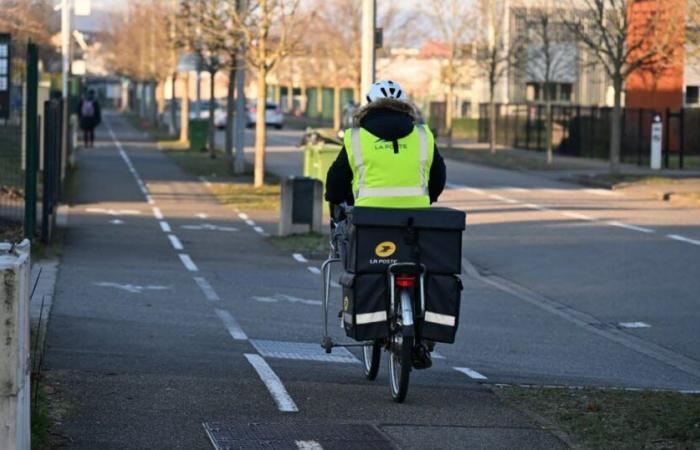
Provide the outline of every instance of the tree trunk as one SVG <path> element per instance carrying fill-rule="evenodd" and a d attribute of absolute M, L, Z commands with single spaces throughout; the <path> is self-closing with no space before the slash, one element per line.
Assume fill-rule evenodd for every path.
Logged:
<path fill-rule="evenodd" d="M 210 86 L 208 109 L 209 113 L 208 124 L 208 144 L 210 157 L 213 159 L 216 157 L 215 150 L 215 134 L 216 130 L 214 122 L 214 112 L 215 90 L 215 80 L 216 70 L 210 70 Z"/>
<path fill-rule="evenodd" d="M 620 158 L 621 136 L 621 112 L 621 99 L 623 83 L 621 76 L 617 76 L 613 81 L 614 93 L 614 105 L 611 118 L 610 154 L 610 172 L 614 174 L 619 173 L 620 169 Z"/>
<path fill-rule="evenodd" d="M 266 79 L 267 69 L 260 67 L 257 73 L 257 94 L 256 117 L 255 163 L 254 172 L 254 187 L 261 187 L 264 185 L 265 163 L 266 137 L 266 125 L 265 121 L 267 90 L 266 89 Z"/>
<path fill-rule="evenodd" d="M 151 97 L 152 101 L 151 112 L 151 122 L 154 127 L 159 127 L 159 112 L 158 91 L 157 87 L 158 83 L 155 79 L 150 82 L 151 90 Z"/>
<path fill-rule="evenodd" d="M 337 81 L 334 86 L 334 104 L 333 125 L 334 130 L 340 130 L 342 117 L 341 114 L 341 89 L 340 85 Z"/>
<path fill-rule="evenodd" d="M 316 111 L 318 114 L 319 121 L 323 119 L 323 89 L 320 85 L 316 89 Z"/>
<path fill-rule="evenodd" d="M 447 140 L 447 147 L 451 148 L 453 143 L 452 140 L 452 134 L 454 110 L 454 90 L 452 86 L 449 86 L 446 101 L 445 125 L 445 129 Z"/>
<path fill-rule="evenodd" d="M 145 93 L 144 84 L 145 83 L 139 82 L 138 87 L 139 112 L 139 117 L 140 119 L 144 119 L 146 115 Z"/>
<path fill-rule="evenodd" d="M 358 104 L 362 104 L 361 93 L 361 88 L 359 80 L 354 84 L 353 89 L 353 98 L 354 102 Z"/>
<path fill-rule="evenodd" d="M 189 72 L 184 72 L 182 83 L 184 87 L 183 94 L 181 98 L 180 117 L 180 139 L 179 139 L 181 143 L 189 143 L 189 89 L 190 91 L 189 81 L 190 77 Z"/>
<path fill-rule="evenodd" d="M 491 83 L 490 88 L 489 111 L 489 149 L 492 154 L 495 154 L 496 148 L 496 110 L 494 90 L 495 90 L 495 84 Z"/>
<path fill-rule="evenodd" d="M 176 103 L 177 95 L 177 72 L 172 73 L 171 95 L 170 116 L 170 134 L 176 135 L 178 131 L 176 123 L 177 107 Z"/>
<path fill-rule="evenodd" d="M 232 170 L 234 170 L 233 163 L 233 131 L 234 126 L 233 119 L 235 104 L 234 95 L 236 83 L 236 68 L 234 67 L 229 70 L 229 73 L 227 91 L 226 113 L 225 134 L 225 152 L 232 165 Z"/>
<path fill-rule="evenodd" d="M 553 156 L 552 133 L 553 133 L 552 126 L 552 106 L 551 101 L 547 98 L 545 106 L 545 130 L 546 148 L 546 152 L 547 164 L 553 164 Z"/>
<path fill-rule="evenodd" d="M 293 83 L 292 85 L 291 81 L 287 87 L 287 106 L 288 112 L 289 114 L 293 114 L 294 110 L 294 104 L 293 87 Z"/>

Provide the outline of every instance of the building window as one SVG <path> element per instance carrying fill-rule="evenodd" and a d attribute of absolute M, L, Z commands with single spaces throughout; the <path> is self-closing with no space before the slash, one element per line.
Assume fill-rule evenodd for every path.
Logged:
<path fill-rule="evenodd" d="M 573 85 L 570 83 L 550 83 L 547 90 L 549 94 L 549 99 L 554 102 L 568 103 L 571 102 L 573 89 Z M 526 96 L 528 101 L 541 102 L 545 102 L 544 93 L 544 83 L 530 82 L 526 86 Z"/>
<path fill-rule="evenodd" d="M 698 104 L 699 100 L 700 88 L 699 86 L 686 86 L 686 96 L 685 103 L 690 105 L 691 104 Z"/>

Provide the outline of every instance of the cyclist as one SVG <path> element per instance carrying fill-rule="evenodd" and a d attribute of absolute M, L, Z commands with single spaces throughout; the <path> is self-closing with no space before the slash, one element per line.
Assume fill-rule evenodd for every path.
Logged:
<path fill-rule="evenodd" d="M 354 128 L 346 130 L 344 136 L 344 145 L 328 172 L 326 183 L 326 200 L 335 205 L 343 204 L 372 207 L 419 208 L 427 207 L 438 199 L 444 188 L 446 179 L 445 163 L 439 152 L 429 127 L 422 123 L 418 109 L 409 101 L 405 92 L 398 83 L 387 79 L 372 84 L 366 99 L 368 103 L 356 111 L 353 117 Z M 415 368 L 426 368 L 432 365 L 430 354 L 432 343 L 417 343 L 413 364 Z"/>

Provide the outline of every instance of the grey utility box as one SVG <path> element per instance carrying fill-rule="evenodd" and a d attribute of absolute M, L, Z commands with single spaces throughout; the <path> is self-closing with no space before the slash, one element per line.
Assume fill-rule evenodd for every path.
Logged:
<path fill-rule="evenodd" d="M 323 185 L 320 180 L 308 177 L 290 177 L 283 180 L 281 186 L 280 218 L 279 225 L 279 235 L 283 236 L 295 233 L 302 233 L 310 231 L 320 233 L 322 225 L 323 197 Z"/>

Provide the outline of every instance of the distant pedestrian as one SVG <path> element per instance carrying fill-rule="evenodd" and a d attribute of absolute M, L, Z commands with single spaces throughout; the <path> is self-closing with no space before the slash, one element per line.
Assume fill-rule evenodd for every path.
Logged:
<path fill-rule="evenodd" d="M 101 111 L 100 106 L 95 96 L 95 92 L 91 90 L 86 94 L 88 95 L 81 100 L 78 109 L 79 124 L 83 132 L 84 147 L 94 147 L 94 130 L 101 122 Z"/>

